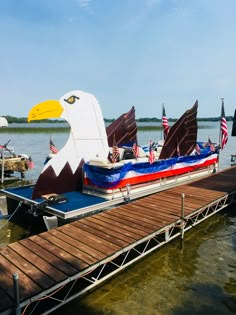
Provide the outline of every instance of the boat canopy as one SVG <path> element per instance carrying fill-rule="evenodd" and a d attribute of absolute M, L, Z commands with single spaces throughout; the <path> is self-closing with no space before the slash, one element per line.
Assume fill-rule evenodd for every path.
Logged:
<path fill-rule="evenodd" d="M 4 117 L 0 117 L 0 127 L 8 127 L 8 122 L 6 118 Z"/>

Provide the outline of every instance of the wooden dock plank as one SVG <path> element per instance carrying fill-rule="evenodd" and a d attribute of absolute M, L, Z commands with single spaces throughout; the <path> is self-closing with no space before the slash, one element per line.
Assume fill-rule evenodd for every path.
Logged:
<path fill-rule="evenodd" d="M 186 194 L 191 193 L 189 194 L 194 194 L 199 196 L 210 197 L 220 197 L 224 195 L 225 193 L 226 192 L 219 191 L 215 191 L 210 188 L 212 187 L 205 187 L 199 186 L 183 185 L 185 186 L 180 186 L 173 188 L 173 190 L 171 193 L 172 196 L 181 196 L 182 193 Z M 164 194 L 168 193 L 165 190 Z"/>
<path fill-rule="evenodd" d="M 128 225 L 136 230 L 139 230 L 145 233 L 151 233 L 153 230 L 153 228 L 147 227 L 142 225 L 140 217 L 133 220 L 130 219 L 126 214 L 126 213 L 121 214 L 117 211 L 115 212 L 110 212 L 112 213 L 107 212 L 107 213 L 111 219 L 118 222 L 122 224 L 128 224 Z"/>
<path fill-rule="evenodd" d="M 150 204 L 150 207 L 154 209 L 156 208 L 158 212 L 158 213 L 162 213 L 171 214 L 171 215 L 176 217 L 177 219 L 180 215 L 182 206 L 182 202 L 179 202 L 173 205 L 172 203 L 167 201 L 168 200 L 158 200 L 161 202 L 158 202 L 157 206 L 153 205 Z M 201 207 L 203 203 L 199 201 L 196 203 L 194 203 L 191 199 L 186 200 L 186 198 L 185 197 L 184 204 L 185 211 L 190 212 L 192 212 L 193 209 L 197 209 Z"/>
<path fill-rule="evenodd" d="M 0 277 L 1 289 L 5 291 L 12 299 L 14 299 L 13 286 L 13 282 L 12 275 L 16 272 L 21 280 L 19 283 L 19 287 L 21 294 L 22 299 L 24 299 L 37 294 L 42 291 L 40 286 L 33 281 L 27 274 L 23 272 L 2 255 L 0 255 Z M 0 252 L 4 252 L 8 250 L 4 248 L 5 249 Z"/>
<path fill-rule="evenodd" d="M 206 194 L 204 198 L 200 191 L 199 193 L 191 194 L 191 195 L 187 193 L 185 194 L 184 203 L 185 212 L 188 213 L 192 212 L 194 209 L 198 209 L 205 205 L 206 203 L 210 203 L 212 200 L 212 194 L 209 198 L 209 194 Z M 173 213 L 176 212 L 176 214 L 181 212 L 181 203 L 182 201 L 179 197 L 178 200 L 175 204 L 173 203 L 171 198 L 165 193 L 167 192 L 163 192 L 163 194 L 153 196 L 153 199 L 164 211 Z M 216 199 L 223 196 L 223 194 L 214 194 L 213 198 Z M 171 190 L 171 194 L 172 196 L 172 192 Z"/>
<path fill-rule="evenodd" d="M 0 257 L 1 260 L 0 265 L 0 283 L 4 283 L 4 287 L 0 288 L 5 291 L 4 292 L 3 294 L 7 295 L 9 297 L 13 300 L 14 300 L 14 296 L 12 288 L 13 288 L 13 283 L 12 276 L 15 271 L 12 273 L 9 272 L 7 268 L 4 268 L 3 263 L 3 257 Z"/>
<path fill-rule="evenodd" d="M 167 225 L 174 221 L 172 220 L 174 219 L 176 219 L 180 216 L 175 215 L 171 215 L 169 214 L 165 211 L 163 209 L 163 212 L 160 204 L 160 206 L 154 205 L 149 205 L 149 203 L 148 202 L 146 206 L 145 204 L 145 213 L 149 215 L 151 217 L 159 217 L 157 218 L 162 219 L 162 222 Z"/>
<path fill-rule="evenodd" d="M 119 213 L 119 217 L 120 215 L 128 222 L 133 222 L 139 224 L 140 226 L 154 230 L 159 228 L 161 226 L 156 224 L 151 220 L 146 219 L 144 216 L 140 216 L 136 217 L 132 211 L 132 209 L 130 212 L 130 208 L 128 204 L 126 205 L 121 207 L 117 207 L 116 210 L 116 212 L 112 212 L 113 216 L 116 217 Z"/>
<path fill-rule="evenodd" d="M 96 216 L 96 220 L 97 219 L 100 221 L 105 223 L 110 226 L 110 230 L 111 229 L 119 234 L 123 234 L 133 239 L 134 241 L 140 239 L 140 237 L 141 237 L 139 233 L 135 233 L 137 232 L 133 229 L 123 225 L 117 222 L 112 221 L 114 220 L 109 219 L 109 217 L 101 216 L 99 212 L 99 216 Z"/>
<path fill-rule="evenodd" d="M 107 230 L 106 231 L 99 226 L 95 225 L 92 228 L 91 224 L 88 225 L 86 220 L 86 223 L 82 222 L 84 221 L 82 220 L 74 222 L 72 224 L 80 229 L 88 232 L 115 245 L 117 245 L 119 249 L 120 248 L 125 247 L 129 242 L 118 239 L 110 234 L 109 234 Z"/>
<path fill-rule="evenodd" d="M 16 242 L 8 245 L 15 252 L 29 262 L 39 270 L 42 270 L 44 274 L 45 274 L 54 281 L 56 282 L 60 282 L 66 279 L 67 278 L 66 274 L 65 274 L 56 268 L 55 267 L 54 265 L 50 264 L 45 260 L 38 255 L 37 255 L 33 252 L 27 248 L 23 246 L 20 242 Z"/>
<path fill-rule="evenodd" d="M 79 260 L 84 261 L 88 265 L 92 264 L 105 257 L 105 254 L 102 253 L 96 250 L 93 251 L 90 247 L 85 244 L 82 243 L 77 241 L 61 232 L 57 230 L 50 230 L 41 237 L 43 237 L 47 240 L 60 247 L 75 257 Z"/>
<path fill-rule="evenodd" d="M 202 179 L 201 182 L 199 181 L 191 183 L 189 186 L 196 187 L 194 188 L 199 187 L 203 189 L 211 190 L 216 192 L 227 193 L 231 191 L 232 191 L 232 183 L 236 180 L 234 180 L 232 175 L 228 173 L 222 174 L 224 173 L 219 173 L 215 174 L 216 176 L 217 174 L 217 180 L 215 180 L 216 178 L 215 176 L 213 176 L 210 178 L 206 178 L 206 180 Z M 234 169 L 233 172 L 235 172 Z"/>
<path fill-rule="evenodd" d="M 64 273 L 69 276 L 71 276 L 78 273 L 78 269 L 74 268 L 72 265 L 68 264 L 66 260 L 63 260 L 59 257 L 54 255 L 48 250 L 47 250 L 31 240 L 32 239 L 25 239 L 18 242 L 30 250 L 36 255 L 45 260 L 50 264 L 54 266 L 60 271 Z"/>
<path fill-rule="evenodd" d="M 149 210 L 150 215 L 153 215 L 154 212 L 158 212 L 158 216 L 159 215 L 161 219 L 162 217 L 164 221 L 165 219 L 166 224 L 168 225 L 174 222 L 179 219 L 180 215 L 169 213 L 167 211 L 163 211 L 161 208 L 157 209 L 150 205 L 146 207 L 148 211 Z"/>
<path fill-rule="evenodd" d="M 108 223 L 96 218 L 96 216 L 93 216 L 86 218 L 86 222 L 89 226 L 94 227 L 100 230 L 105 230 L 111 235 L 116 238 L 126 242 L 129 244 L 135 240 L 134 238 L 130 237 L 129 232 L 128 234 L 125 230 L 123 234 L 122 235 L 122 230 L 121 230 L 118 228 L 112 226 Z"/>
<path fill-rule="evenodd" d="M 146 233 L 144 231 L 138 230 L 128 225 L 126 221 L 126 223 L 121 223 L 117 221 L 115 221 L 111 218 L 109 214 L 105 212 L 103 212 L 99 214 L 100 218 L 101 216 L 103 220 L 122 229 L 122 230 L 126 230 L 130 232 L 133 237 L 135 237 L 135 239 L 141 239 L 139 238 L 146 235 Z"/>
<path fill-rule="evenodd" d="M 142 207 L 139 206 L 141 205 L 131 203 L 124 206 L 120 207 L 121 210 L 124 210 L 127 215 L 139 218 L 142 222 L 144 224 L 152 225 L 154 229 L 157 229 L 163 226 L 163 222 L 158 218 L 160 217 L 153 217 L 151 218 Z"/>
<path fill-rule="evenodd" d="M 216 199 L 223 196 L 223 194 L 216 195 L 216 194 L 213 195 L 204 191 L 204 194 L 200 191 L 195 190 L 195 192 L 189 191 L 186 189 L 184 194 L 185 200 L 189 200 L 193 199 L 203 204 L 204 203 L 212 201 L 212 198 Z M 169 196 L 168 195 L 165 191 L 164 193 L 159 196 L 158 195 L 154 195 L 153 198 L 156 202 L 161 201 L 166 201 L 170 203 L 168 204 L 176 204 L 176 206 L 180 206 L 182 201 L 182 194 L 178 194 L 174 192 Z M 201 196 L 201 198 L 198 197 Z"/>
<path fill-rule="evenodd" d="M 49 277 L 39 269 L 35 267 L 35 266 L 20 255 L 13 250 L 11 244 L 10 244 L 6 250 L 1 252 L 2 257 L 3 256 L 10 261 L 20 270 L 25 274 L 26 274 L 32 279 L 43 289 L 47 289 L 55 284 L 55 282 Z"/>
<path fill-rule="evenodd" d="M 162 197 L 162 198 L 155 199 L 147 203 L 151 206 L 150 207 L 154 209 L 158 209 L 159 211 L 164 210 L 164 211 L 167 210 L 167 212 L 170 211 L 173 213 L 178 214 L 180 211 L 182 202 L 180 201 L 182 200 L 178 200 L 174 202 L 172 202 L 172 201 Z"/>
<path fill-rule="evenodd" d="M 77 272 L 84 269 L 90 265 L 81 260 L 80 261 L 76 255 L 76 257 L 70 253 L 70 249 L 69 247 L 68 251 L 64 250 L 63 243 L 59 241 L 58 242 L 53 239 L 52 238 L 48 237 L 49 240 L 51 239 L 51 241 L 48 241 L 47 239 L 42 237 L 42 234 L 38 235 L 36 235 L 29 238 L 32 240 L 37 244 L 57 257 L 65 261 L 76 269 L 77 269 Z"/>
<path fill-rule="evenodd" d="M 81 220 L 79 221 L 74 222 L 71 224 L 78 227 L 82 230 L 84 230 L 93 233 L 93 234 L 98 236 L 103 239 L 107 240 L 112 243 L 119 246 L 120 247 L 124 247 L 128 245 L 129 243 L 129 242 L 119 239 L 118 239 L 110 234 L 109 234 L 107 230 L 106 230 L 102 227 L 95 224 L 94 226 L 93 223 L 88 224 L 87 219 L 85 224 L 83 220 Z"/>
<path fill-rule="evenodd" d="M 162 226 L 169 223 L 164 219 L 160 217 L 157 211 L 155 212 L 152 211 L 151 214 L 153 214 L 153 216 L 150 215 L 150 209 L 146 209 L 146 207 L 145 207 L 141 205 L 141 206 L 137 204 L 132 203 L 131 202 L 130 207 L 136 214 L 137 215 L 141 215 L 145 217 L 148 221 L 148 219 L 154 222 L 160 226 L 160 227 L 164 227 Z"/>
<path fill-rule="evenodd" d="M 75 226 L 70 224 L 69 225 L 65 225 L 57 229 L 60 231 L 71 237 L 79 242 L 87 245 L 91 248 L 93 252 L 97 250 L 107 256 L 109 256 L 111 252 L 119 250 L 121 247 L 106 240 L 101 238 L 94 233 L 90 233 L 90 232 L 84 230 L 80 230 L 79 226 Z"/>
<path fill-rule="evenodd" d="M 176 193 L 170 194 L 168 195 L 164 190 L 163 194 L 159 195 L 155 194 L 147 197 L 146 201 L 156 203 L 160 202 L 161 200 L 166 201 L 170 201 L 168 202 L 174 205 L 176 204 L 177 206 L 181 202 L 182 197 L 181 199 L 182 194 Z M 153 196 L 153 198 L 150 197 Z"/>

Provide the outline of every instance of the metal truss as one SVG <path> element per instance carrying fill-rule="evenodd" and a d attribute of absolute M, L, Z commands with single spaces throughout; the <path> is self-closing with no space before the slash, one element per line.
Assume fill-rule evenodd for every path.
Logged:
<path fill-rule="evenodd" d="M 185 228 L 183 228 L 187 231 L 192 227 L 200 223 L 211 216 L 225 208 L 236 201 L 236 192 L 234 191 L 227 195 L 215 201 L 204 207 L 199 209 L 193 213 L 183 219 L 185 219 Z"/>

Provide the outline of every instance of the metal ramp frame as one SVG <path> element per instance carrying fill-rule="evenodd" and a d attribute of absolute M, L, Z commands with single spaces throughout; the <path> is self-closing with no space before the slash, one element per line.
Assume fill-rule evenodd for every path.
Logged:
<path fill-rule="evenodd" d="M 183 218 L 178 219 L 172 224 L 157 231 L 119 251 L 112 256 L 103 260 L 64 282 L 60 286 L 54 287 L 53 291 L 51 290 L 44 295 L 35 296 L 35 297 L 20 304 L 20 309 L 24 309 L 24 313 L 29 314 L 33 314 L 38 311 L 39 306 L 40 308 L 40 314 L 48 314 L 65 304 L 93 289 L 103 282 L 137 261 L 142 258 L 181 235 L 181 229 L 185 232 L 228 206 L 236 201 L 236 191 L 234 191 L 229 194 L 224 196 L 200 209 Z"/>

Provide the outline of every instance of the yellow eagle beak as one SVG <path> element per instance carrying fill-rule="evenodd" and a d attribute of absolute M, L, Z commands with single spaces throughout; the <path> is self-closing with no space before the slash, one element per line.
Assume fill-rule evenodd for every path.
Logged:
<path fill-rule="evenodd" d="M 40 120 L 52 118 L 60 118 L 63 111 L 63 107 L 61 105 L 59 101 L 55 100 L 50 100 L 43 102 L 36 105 L 29 111 L 28 118 L 28 122 L 29 122 L 33 120 Z"/>

